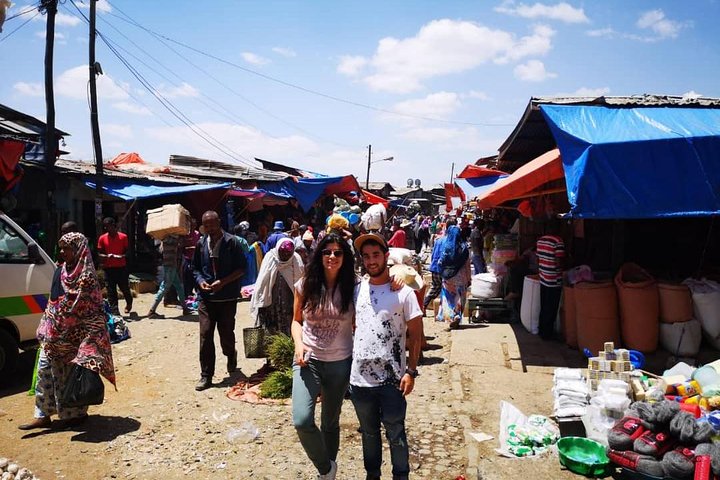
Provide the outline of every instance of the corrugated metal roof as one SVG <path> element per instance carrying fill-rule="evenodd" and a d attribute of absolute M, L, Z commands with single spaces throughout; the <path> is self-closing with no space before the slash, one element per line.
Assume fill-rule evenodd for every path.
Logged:
<path fill-rule="evenodd" d="M 18 139 L 32 142 L 36 142 L 42 139 L 45 131 L 46 125 L 43 121 L 29 115 L 0 104 L 0 137 Z M 56 128 L 55 131 L 56 136 L 60 137 L 69 136 L 69 134 Z"/>
<path fill-rule="evenodd" d="M 514 130 L 500 147 L 497 160 L 488 166 L 511 173 L 521 166 L 555 147 L 555 141 L 539 109 L 540 105 L 550 104 L 565 105 L 591 105 L 617 107 L 671 107 L 720 108 L 720 99 L 707 97 L 692 97 L 646 94 L 630 96 L 572 97 L 532 97 Z"/>
<path fill-rule="evenodd" d="M 177 155 L 171 155 L 169 161 L 172 171 L 193 176 L 206 178 L 230 180 L 280 181 L 291 176 L 283 172 L 276 172 L 255 167 L 240 165 L 235 165 L 218 161 L 189 156 Z"/>

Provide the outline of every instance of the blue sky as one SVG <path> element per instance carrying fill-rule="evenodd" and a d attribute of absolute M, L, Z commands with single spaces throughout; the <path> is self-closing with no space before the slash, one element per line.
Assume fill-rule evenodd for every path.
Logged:
<path fill-rule="evenodd" d="M 354 174 L 365 182 L 368 144 L 372 144 L 374 161 L 392 156 L 394 160 L 372 164 L 371 181 L 389 181 L 401 187 L 411 177 L 426 185 L 448 181 L 453 161 L 456 171 L 480 157 L 494 154 L 520 118 L 530 97 L 545 95 L 628 95 L 648 93 L 720 97 L 720 44 L 717 32 L 720 4 L 717 0 L 687 2 L 614 0 L 577 2 L 461 1 L 242 1 L 218 0 L 211 2 L 115 0 L 99 0 L 98 30 L 145 80 L 149 88 L 191 126 L 179 121 L 144 87 L 100 39 L 97 43 L 97 57 L 105 74 L 99 78 L 99 114 L 104 158 L 109 159 L 122 152 L 135 151 L 152 163 L 167 163 L 170 154 L 195 155 L 243 165 L 258 157 L 326 174 Z M 87 89 L 88 27 L 70 0 L 60 6 L 57 28 L 55 62 L 57 127 L 71 134 L 67 141 L 68 157 L 93 161 Z M 0 103 L 44 119 L 43 70 L 45 16 L 38 15 L 16 31 L 35 11 L 11 18 L 33 7 L 30 1 L 20 1 L 10 6 L 0 39 Z M 149 30 L 209 55 L 205 55 L 151 34 Z M 73 0 L 81 12 L 88 14 L 88 1 Z"/>

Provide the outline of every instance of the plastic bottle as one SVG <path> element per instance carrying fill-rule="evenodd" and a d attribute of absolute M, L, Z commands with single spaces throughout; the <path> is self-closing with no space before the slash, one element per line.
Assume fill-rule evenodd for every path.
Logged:
<path fill-rule="evenodd" d="M 706 365 L 700 368 L 699 368 L 694 371 L 692 376 L 693 380 L 697 381 L 703 390 L 708 387 L 720 384 L 720 375 L 711 365 Z"/>

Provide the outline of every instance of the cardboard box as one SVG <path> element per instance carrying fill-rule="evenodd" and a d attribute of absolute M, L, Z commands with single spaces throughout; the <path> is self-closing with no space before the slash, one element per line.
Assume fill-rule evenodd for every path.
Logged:
<path fill-rule="evenodd" d="M 138 294 L 145 293 L 154 293 L 157 289 L 157 283 L 153 280 L 130 280 L 129 283 L 130 289 L 134 291 Z"/>
<path fill-rule="evenodd" d="M 178 204 L 169 204 L 159 208 L 148 210 L 147 213 L 146 233 L 157 239 L 161 239 L 168 235 L 188 235 L 190 230 L 190 214 L 185 208 Z"/>

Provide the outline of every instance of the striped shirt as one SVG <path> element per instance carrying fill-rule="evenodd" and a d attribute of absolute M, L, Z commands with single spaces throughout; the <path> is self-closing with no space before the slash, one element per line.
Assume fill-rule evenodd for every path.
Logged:
<path fill-rule="evenodd" d="M 541 284 L 550 287 L 558 287 L 562 286 L 562 274 L 560 266 L 560 259 L 565 256 L 565 250 L 563 241 L 559 236 L 551 235 L 546 235 L 537 240 L 537 250 L 539 273 Z"/>

